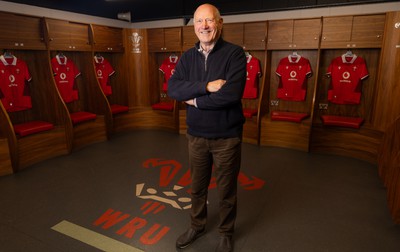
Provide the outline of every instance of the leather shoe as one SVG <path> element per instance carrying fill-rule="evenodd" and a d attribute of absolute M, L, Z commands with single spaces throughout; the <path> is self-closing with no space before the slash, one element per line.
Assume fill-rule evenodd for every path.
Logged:
<path fill-rule="evenodd" d="M 220 238 L 219 243 L 215 251 L 216 252 L 232 252 L 233 250 L 233 248 L 232 237 L 227 235 L 222 235 Z"/>
<path fill-rule="evenodd" d="M 205 230 L 205 229 L 200 230 L 196 230 L 192 228 L 189 228 L 186 232 L 179 236 L 176 242 L 176 247 L 180 249 L 186 248 L 188 246 L 192 243 L 199 237 L 204 234 Z"/>

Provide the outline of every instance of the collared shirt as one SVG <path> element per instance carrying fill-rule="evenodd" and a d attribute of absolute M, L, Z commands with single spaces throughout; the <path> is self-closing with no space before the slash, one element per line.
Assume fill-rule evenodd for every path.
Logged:
<path fill-rule="evenodd" d="M 207 58 L 209 54 L 213 49 L 215 45 L 215 44 L 214 42 L 208 51 L 206 51 L 200 44 L 198 51 L 201 52 L 205 57 L 207 61 Z"/>
<path fill-rule="evenodd" d="M 199 47 L 198 51 L 201 53 L 205 56 L 205 62 L 207 62 L 207 60 L 208 56 L 213 49 L 215 45 L 215 44 L 214 42 L 208 51 L 206 51 L 200 44 Z M 193 105 L 197 108 L 198 108 L 196 98 L 194 98 L 193 101 L 194 104 Z"/>

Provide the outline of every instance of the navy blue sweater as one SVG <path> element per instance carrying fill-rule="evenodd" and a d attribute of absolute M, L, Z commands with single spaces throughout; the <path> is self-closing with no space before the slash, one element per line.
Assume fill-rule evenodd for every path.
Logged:
<path fill-rule="evenodd" d="M 204 55 L 199 51 L 199 43 L 184 53 L 180 59 L 168 83 L 168 96 L 179 101 L 185 101 L 196 98 L 197 108 L 193 106 L 187 106 L 187 116 L 188 134 L 199 137 L 216 138 L 241 137 L 243 126 L 245 119 L 243 115 L 241 100 L 246 80 L 246 58 L 243 49 L 220 38 L 208 56 L 206 60 Z M 206 90 L 207 83 L 219 79 L 224 79 L 226 82 L 219 91 L 211 93 Z"/>

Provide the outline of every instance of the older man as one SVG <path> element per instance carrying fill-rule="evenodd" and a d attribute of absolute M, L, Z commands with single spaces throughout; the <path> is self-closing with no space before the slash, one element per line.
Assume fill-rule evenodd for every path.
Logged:
<path fill-rule="evenodd" d="M 177 239 L 176 244 L 177 248 L 184 248 L 188 246 L 205 232 L 207 217 L 207 201 L 208 189 L 213 169 L 216 177 L 219 201 L 219 228 L 220 238 L 216 251 L 233 251 L 233 237 L 237 205 L 237 178 L 241 163 L 241 148 L 243 125 L 245 121 L 242 110 L 241 100 L 246 80 L 246 57 L 242 48 L 227 42 L 221 38 L 221 33 L 223 21 L 217 8 L 209 4 L 203 4 L 197 8 L 194 14 L 194 30 L 199 40 L 195 46 L 183 54 L 175 69 L 174 73 L 169 81 L 169 96 L 179 101 L 184 101 L 187 105 L 187 132 L 189 155 L 189 162 L 192 182 L 191 195 L 192 200 L 191 217 L 191 227 Z"/>

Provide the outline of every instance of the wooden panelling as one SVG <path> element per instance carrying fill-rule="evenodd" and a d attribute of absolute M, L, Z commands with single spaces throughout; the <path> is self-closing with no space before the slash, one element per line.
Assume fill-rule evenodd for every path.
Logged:
<path fill-rule="evenodd" d="M 222 35 L 224 39 L 225 40 L 237 45 L 242 46 L 244 45 L 244 24 L 242 23 L 227 23 L 229 24 L 224 24 L 223 27 Z"/>
<path fill-rule="evenodd" d="M 99 52 L 122 52 L 124 51 L 123 40 L 123 29 L 121 28 L 110 27 L 98 25 L 92 25 L 93 37 L 93 43 L 94 51 Z"/>
<path fill-rule="evenodd" d="M 112 94 L 107 97 L 107 101 L 108 100 L 110 104 L 116 104 L 128 106 L 128 98 L 129 100 L 128 93 L 129 83 L 127 80 L 128 71 L 126 71 L 126 67 L 125 62 L 124 55 L 119 53 L 101 53 L 101 57 L 102 56 L 109 61 L 115 72 L 112 76 L 109 77 L 109 83 L 112 89 Z"/>
<path fill-rule="evenodd" d="M 261 117 L 261 126 L 260 145 L 265 146 L 276 146 L 295 149 L 303 151 L 309 151 L 309 144 L 310 130 L 311 124 L 310 119 L 303 120 L 301 123 L 288 122 L 280 121 L 273 121 L 267 116 Z"/>
<path fill-rule="evenodd" d="M 165 44 L 164 39 L 164 29 L 162 28 L 155 28 L 153 29 L 148 29 L 147 32 L 148 43 L 147 43 L 149 52 L 150 51 L 164 51 Z"/>
<path fill-rule="evenodd" d="M 260 140 L 259 131 L 260 133 L 259 126 L 259 121 L 257 116 L 253 116 L 252 118 L 246 118 L 246 121 L 244 125 L 243 126 L 243 142 L 249 143 L 252 144 L 259 145 L 259 138 Z"/>
<path fill-rule="evenodd" d="M 377 161 L 377 156 L 378 148 L 381 142 L 382 132 L 371 128 L 363 127 L 360 129 L 353 129 L 341 127 L 320 126 L 314 125 L 312 131 L 310 147 L 310 151 L 315 152 L 332 154 L 351 157 L 366 161 L 376 165 Z"/>
<path fill-rule="evenodd" d="M 235 44 L 241 46 L 246 50 L 265 50 L 266 41 L 267 27 L 265 20 L 264 22 L 235 23 L 228 23 L 223 25 L 223 30 L 222 35 L 225 40 Z"/>
<path fill-rule="evenodd" d="M 400 26 L 395 24 L 400 24 L 400 12 L 392 12 L 387 14 L 387 22 L 385 30 L 385 39 L 382 48 L 382 54 L 381 54 L 379 78 L 377 78 L 376 88 L 374 94 L 375 99 L 373 112 L 374 116 L 372 122 L 375 128 L 383 131 L 393 123 L 400 114 L 400 101 L 399 97 L 400 91 L 400 77 L 399 73 L 400 59 Z"/>
<path fill-rule="evenodd" d="M 178 125 L 179 121 L 178 110 L 174 109 L 172 112 L 166 111 L 159 111 L 151 109 L 151 105 L 159 102 L 168 100 L 174 103 L 161 88 L 164 81 L 164 77 L 162 73 L 159 69 L 163 61 L 172 54 L 180 55 L 181 45 L 180 39 L 174 41 L 179 41 L 179 47 L 177 51 L 164 50 L 163 45 L 157 43 L 162 42 L 163 39 L 157 41 L 160 36 L 156 39 L 156 43 L 149 43 L 147 41 L 162 33 L 162 37 L 169 37 L 166 41 L 173 39 L 176 36 L 181 36 L 180 28 L 175 28 L 167 29 L 160 29 L 138 30 L 132 29 L 127 31 L 128 35 L 134 32 L 138 33 L 145 39 L 141 42 L 148 47 L 147 51 L 145 47 L 141 47 L 141 53 L 133 53 L 126 55 L 129 69 L 136 69 L 136 72 L 141 74 L 129 73 L 130 84 L 128 90 L 129 94 L 128 97 L 130 110 L 128 115 L 114 117 L 114 129 L 117 131 L 123 131 L 141 128 L 157 128 L 171 130 L 178 133 Z M 173 44 L 170 40 L 169 43 L 173 46 L 168 48 L 174 48 Z M 131 44 L 127 47 L 128 51 L 131 46 Z"/>
<path fill-rule="evenodd" d="M 380 48 L 383 40 L 383 34 L 385 23 L 385 14 L 376 14 L 372 15 L 349 16 L 331 17 L 323 17 L 323 28 L 321 44 L 321 48 Z"/>
<path fill-rule="evenodd" d="M 266 46 L 267 28 L 267 22 L 265 21 L 263 22 L 256 22 L 244 23 L 244 29 L 243 48 L 246 50 L 265 50 Z"/>
<path fill-rule="evenodd" d="M 321 19 L 306 19 L 294 20 L 293 35 L 293 43 L 292 47 L 300 49 L 314 49 L 319 47 L 320 36 L 321 32 Z"/>
<path fill-rule="evenodd" d="M 89 121 L 81 123 L 74 125 L 73 130 L 73 151 L 78 150 L 88 145 L 100 142 L 107 140 L 107 133 L 106 126 L 105 117 L 97 114 L 97 118 L 93 121 Z"/>
<path fill-rule="evenodd" d="M 172 28 L 156 28 L 147 30 L 148 44 L 148 50 L 151 52 L 155 52 L 170 51 L 168 52 L 177 51 L 181 51 L 182 46 L 181 29 L 180 27 L 176 27 Z"/>
<path fill-rule="evenodd" d="M 115 117 L 116 131 L 123 131 L 139 129 L 156 129 L 165 130 L 173 132 L 178 133 L 179 129 L 178 130 L 179 117 L 178 110 L 173 112 L 153 110 L 151 107 L 134 107 L 127 116 L 121 117 Z"/>
<path fill-rule="evenodd" d="M 127 51 L 132 52 L 134 46 L 128 41 L 132 33 L 136 33 L 144 39 L 141 40 L 138 48 L 140 53 L 125 53 L 126 66 L 125 73 L 127 76 L 128 84 L 128 100 L 130 108 L 137 107 L 143 107 L 151 105 L 149 97 L 149 91 L 150 93 L 149 85 L 150 81 L 149 80 L 150 74 L 149 72 L 150 66 L 147 47 L 147 30 L 127 29 L 124 36 L 127 47 Z M 135 71 L 130 71 L 126 69 L 135 69 Z"/>
<path fill-rule="evenodd" d="M 182 134 L 186 134 L 187 132 L 186 115 L 186 109 L 179 109 L 179 133 Z"/>
<path fill-rule="evenodd" d="M 386 188 L 387 196 L 387 201 L 389 210 L 393 220 L 395 223 L 400 224 L 400 156 L 400 117 L 398 117 L 393 124 L 389 125 L 383 137 L 383 139 L 378 152 L 378 168 L 379 174 Z"/>
<path fill-rule="evenodd" d="M 196 35 L 194 30 L 194 26 L 186 26 L 182 27 L 182 51 L 185 51 L 193 47 L 198 41 L 198 39 Z"/>
<path fill-rule="evenodd" d="M 354 16 L 353 20 L 352 35 L 351 40 L 357 42 L 367 41 L 371 43 L 369 47 L 379 47 L 382 45 L 384 28 L 385 26 L 385 14 L 381 14 L 379 15 L 358 16 Z"/>
<path fill-rule="evenodd" d="M 350 41 L 351 37 L 352 27 L 352 23 L 353 17 L 351 16 L 345 16 L 343 17 L 323 17 L 323 22 L 322 41 L 322 45 L 329 42 L 345 42 Z"/>
<path fill-rule="evenodd" d="M 15 14 L 0 12 L 0 48 L 13 49 L 18 49 L 25 50 L 29 49 L 34 50 L 46 50 L 46 45 L 44 39 L 43 25 L 43 21 L 41 18 Z"/>
<path fill-rule="evenodd" d="M 10 154 L 9 150 L 8 141 L 6 138 L 0 137 L 0 176 L 8 175 L 13 173 Z"/>
<path fill-rule="evenodd" d="M 271 50 L 284 49 L 284 50 L 291 49 L 295 50 L 308 49 L 317 49 L 319 45 L 321 29 L 321 19 L 317 18 L 312 19 L 286 20 L 276 20 L 268 22 L 268 41 L 267 48 Z"/>
<path fill-rule="evenodd" d="M 267 45 L 268 49 L 275 49 L 275 47 L 279 47 L 280 49 L 283 45 L 286 48 L 292 43 L 293 39 L 293 20 L 276 20 L 271 21 L 268 21 L 268 43 Z"/>
<path fill-rule="evenodd" d="M 61 20 L 53 19 L 45 19 L 48 36 L 48 44 L 50 50 L 73 51 L 92 51 L 92 45 L 89 36 L 89 25 L 87 24 L 78 23 Z"/>
<path fill-rule="evenodd" d="M 175 28 L 164 28 L 164 32 L 165 50 L 168 51 L 181 51 L 182 44 L 181 39 L 181 28 L 179 27 Z"/>
<path fill-rule="evenodd" d="M 48 131 L 40 133 L 34 134 L 24 137 L 18 138 L 18 157 L 19 161 L 18 170 L 20 170 L 28 167 L 31 165 L 50 158 L 58 156 L 67 154 L 69 153 L 67 144 L 65 140 L 65 128 L 60 127 L 56 127 L 55 129 Z"/>

